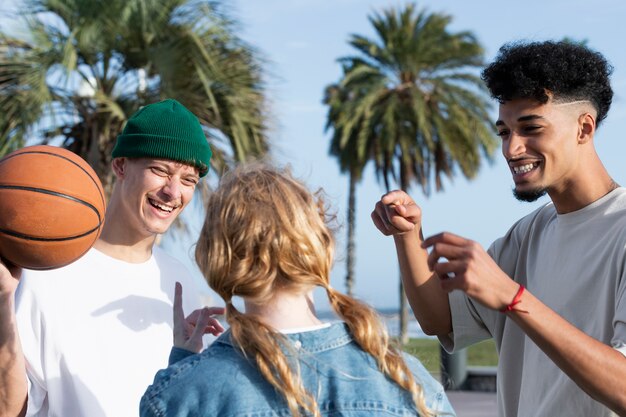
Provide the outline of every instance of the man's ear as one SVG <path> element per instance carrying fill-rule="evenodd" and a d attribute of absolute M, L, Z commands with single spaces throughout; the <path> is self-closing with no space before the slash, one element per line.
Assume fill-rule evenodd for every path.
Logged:
<path fill-rule="evenodd" d="M 115 175 L 118 179 L 120 179 L 124 177 L 127 165 L 127 158 L 123 157 L 117 157 L 119 158 L 114 158 L 111 163 L 112 168 Z"/>
<path fill-rule="evenodd" d="M 592 114 L 587 112 L 580 115 L 578 119 L 579 127 L 578 143 L 582 144 L 590 142 L 593 138 L 595 133 L 596 126 L 596 122 L 595 118 Z"/>

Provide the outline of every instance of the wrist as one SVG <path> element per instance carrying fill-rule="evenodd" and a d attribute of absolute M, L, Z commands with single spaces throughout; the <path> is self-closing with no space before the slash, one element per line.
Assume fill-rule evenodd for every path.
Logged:
<path fill-rule="evenodd" d="M 525 286 L 521 284 L 519 284 L 518 288 L 514 296 L 509 303 L 503 306 L 499 311 L 505 314 L 512 311 L 523 311 L 518 307 L 522 303 L 523 297 L 526 291 Z"/>
<path fill-rule="evenodd" d="M 403 243 L 416 241 L 421 244 L 424 239 L 421 230 L 421 225 L 417 224 L 412 230 L 396 233 L 392 235 L 396 243 Z"/>
<path fill-rule="evenodd" d="M 17 285 L 12 285 L 12 283 L 8 285 L 0 285 L 0 299 L 6 303 L 8 299 L 11 303 L 14 298 L 17 287 Z"/>
<path fill-rule="evenodd" d="M 14 303 L 15 293 L 15 288 L 0 287 L 0 304 L 3 305 L 9 306 L 10 305 L 12 307 Z"/>

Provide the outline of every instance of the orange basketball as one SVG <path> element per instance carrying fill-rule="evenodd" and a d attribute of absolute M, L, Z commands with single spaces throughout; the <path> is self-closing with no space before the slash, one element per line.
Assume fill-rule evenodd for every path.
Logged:
<path fill-rule="evenodd" d="M 71 263 L 86 253 L 99 237 L 104 222 L 105 200 L 102 185 L 93 169 L 78 155 L 59 147 L 41 145 L 22 148 L 0 159 L 0 255 L 9 261 L 24 268 L 40 270 L 57 268 Z"/>

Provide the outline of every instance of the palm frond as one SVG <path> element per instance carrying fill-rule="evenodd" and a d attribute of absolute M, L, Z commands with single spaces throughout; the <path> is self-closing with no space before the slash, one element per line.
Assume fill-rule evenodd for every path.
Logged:
<path fill-rule="evenodd" d="M 23 39 L 0 32 L 0 114 L 0 152 L 5 153 L 24 145 L 27 138 L 37 138 L 41 143 L 60 138 L 63 145 L 80 154 L 96 169 L 106 187 L 112 179 L 110 171 L 110 153 L 117 135 L 129 116 L 145 104 L 169 97 L 179 100 L 198 116 L 215 151 L 214 164 L 218 167 L 266 154 L 269 148 L 266 132 L 267 112 L 265 102 L 261 60 L 255 50 L 236 36 L 236 23 L 224 10 L 222 2 L 206 0 L 26 0 L 22 14 L 27 33 Z"/>

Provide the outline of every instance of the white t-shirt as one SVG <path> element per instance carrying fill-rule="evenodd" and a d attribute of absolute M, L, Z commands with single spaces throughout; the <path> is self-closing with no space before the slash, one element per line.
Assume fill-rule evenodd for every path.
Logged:
<path fill-rule="evenodd" d="M 508 275 L 527 287 L 536 297 L 573 325 L 595 339 L 626 354 L 626 188 L 619 188 L 584 208 L 574 212 L 561 215 L 557 214 L 552 204 L 548 204 L 517 222 L 505 236 L 493 243 L 488 252 Z M 460 349 L 481 340 L 493 337 L 499 352 L 498 387 L 499 416 L 504 417 L 547 417 L 562 416 L 601 417 L 614 415 L 610 410 L 587 395 L 537 347 L 512 320 L 507 320 L 504 314 L 484 307 L 457 290 L 449 296 L 453 322 L 453 334 L 439 339 L 447 350 Z"/>
<path fill-rule="evenodd" d="M 199 293 L 195 283 L 184 265 L 155 246 L 151 259 L 137 265 L 112 258 L 95 249 L 70 265 L 51 271 L 24 271 L 16 296 L 18 326 L 27 364 L 29 383 L 28 416 L 65 417 L 129 417 L 138 415 L 140 398 L 158 370 L 167 367 L 169 353 L 172 346 L 172 309 L 175 281 L 183 284 L 183 302 L 186 315 L 201 306 Z"/>

